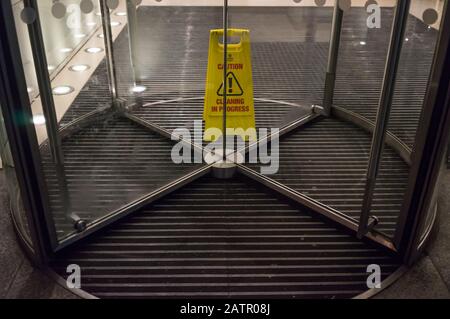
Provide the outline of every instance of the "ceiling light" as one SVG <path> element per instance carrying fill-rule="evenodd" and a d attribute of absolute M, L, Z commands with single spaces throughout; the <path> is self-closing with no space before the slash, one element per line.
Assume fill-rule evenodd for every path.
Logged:
<path fill-rule="evenodd" d="M 86 34 L 78 33 L 80 34 L 75 34 L 74 37 L 77 38 L 82 38 L 86 37 Z"/>
<path fill-rule="evenodd" d="M 97 22 L 87 22 L 86 25 L 89 26 L 96 26 L 97 24 Z"/>
<path fill-rule="evenodd" d="M 104 38 L 104 35 L 102 34 L 98 34 L 97 37 L 100 38 Z"/>
<path fill-rule="evenodd" d="M 135 93 L 141 93 L 145 91 L 146 91 L 146 87 L 144 86 L 136 86 L 132 88 L 132 91 Z"/>
<path fill-rule="evenodd" d="M 87 48 L 85 51 L 88 53 L 99 53 L 103 51 L 103 49 L 98 47 L 90 47 L 92 48 Z"/>
<path fill-rule="evenodd" d="M 91 67 L 89 65 L 81 64 L 77 64 L 79 65 L 74 65 L 69 68 L 69 70 L 76 72 L 82 72 L 87 70 Z"/>
<path fill-rule="evenodd" d="M 42 125 L 46 123 L 46 122 L 45 118 L 43 114 L 38 114 L 33 116 L 33 123 L 36 125 Z"/>
<path fill-rule="evenodd" d="M 27 92 L 29 93 L 31 93 L 35 90 L 31 87 L 27 87 Z"/>
<path fill-rule="evenodd" d="M 128 14 L 125 12 L 118 12 L 114 15 L 119 16 L 125 16 Z"/>
<path fill-rule="evenodd" d="M 360 45 L 366 45 L 366 42 L 364 41 L 360 41 Z"/>
<path fill-rule="evenodd" d="M 53 90 L 52 90 L 54 95 L 66 95 L 73 92 L 74 90 L 74 88 L 70 86 L 62 85 L 63 86 L 58 86 L 53 88 Z"/>
<path fill-rule="evenodd" d="M 112 27 L 120 26 L 122 24 L 120 22 L 116 21 L 112 21 L 111 24 Z"/>
<path fill-rule="evenodd" d="M 48 65 L 48 70 L 51 71 L 55 70 L 56 67 L 52 65 Z"/>
<path fill-rule="evenodd" d="M 73 49 L 71 48 L 61 48 L 60 51 L 62 53 L 69 53 L 73 51 Z"/>

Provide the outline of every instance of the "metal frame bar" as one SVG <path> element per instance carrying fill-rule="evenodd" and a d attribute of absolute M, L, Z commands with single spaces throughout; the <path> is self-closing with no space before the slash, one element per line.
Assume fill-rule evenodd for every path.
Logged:
<path fill-rule="evenodd" d="M 20 57 L 21 53 L 15 26 L 15 21 L 11 1 L 0 1 L 0 51 L 0 102 L 13 158 L 17 177 L 33 244 L 33 262 L 40 267 L 44 266 L 48 261 L 52 253 L 51 248 L 56 245 L 56 233 L 49 212 L 47 198 L 45 191 L 43 174 L 41 170 L 41 165 L 36 135 L 30 101 L 28 97 L 26 80 Z"/>
<path fill-rule="evenodd" d="M 335 85 L 337 65 L 339 52 L 340 39 L 342 26 L 343 16 L 343 11 L 339 5 L 339 0 L 335 0 L 330 41 L 327 69 L 326 73 L 325 82 L 323 104 L 324 111 L 324 115 L 330 116 L 333 103 Z"/>
<path fill-rule="evenodd" d="M 223 121 L 222 140 L 223 152 L 223 162 L 226 162 L 227 158 L 226 150 L 227 148 L 227 96 L 228 92 L 227 89 L 228 59 L 228 0 L 224 0 L 223 9 L 223 45 L 224 49 L 223 56 L 223 64 L 224 62 L 223 71 Z"/>
<path fill-rule="evenodd" d="M 385 68 L 376 121 L 373 136 L 368 166 L 366 176 L 365 190 L 362 207 L 358 232 L 357 234 L 358 238 L 362 238 L 376 222 L 369 223 L 370 213 L 377 176 L 382 156 L 384 146 L 387 127 L 389 120 L 397 73 L 407 20 L 409 12 L 410 0 L 398 0 L 394 15 L 390 41 Z M 376 217 L 372 217 L 373 221 L 376 221 Z"/>
<path fill-rule="evenodd" d="M 112 107 L 118 109 L 120 108 L 120 103 L 118 99 L 117 82 L 115 63 L 114 56 L 113 40 L 111 26 L 111 21 L 110 12 L 107 0 L 99 0 L 100 4 L 100 8 L 101 14 L 104 39 L 105 51 L 106 55 L 107 69 L 109 84 L 110 93 L 112 98 Z"/>
<path fill-rule="evenodd" d="M 441 161 L 446 152 L 450 123 L 450 4 L 446 1 L 441 20 L 441 25 L 427 89 L 423 104 L 420 124 L 416 136 L 412 157 L 412 165 L 408 181 L 408 187 L 402 208 L 402 213 L 399 218 L 394 240 L 402 255 L 405 263 L 411 264 L 420 254 L 421 231 L 431 207 L 433 195 L 441 166 Z"/>
<path fill-rule="evenodd" d="M 82 129 L 90 125 L 90 124 L 109 117 L 114 116 L 115 112 L 111 112 L 110 106 L 106 106 L 94 110 L 79 117 L 71 121 L 59 129 L 59 134 L 62 140 L 78 132 Z M 44 143 L 40 144 L 43 145 Z"/>
<path fill-rule="evenodd" d="M 129 49 L 130 51 L 130 60 L 133 72 L 134 81 L 135 85 L 141 84 L 140 83 L 141 78 L 139 68 L 139 62 L 137 52 L 137 43 L 138 43 L 136 34 L 137 32 L 137 11 L 136 6 L 132 0 L 126 0 L 126 7 L 128 26 Z"/>
<path fill-rule="evenodd" d="M 36 17 L 33 23 L 28 24 L 28 30 L 31 48 L 40 95 L 44 116 L 51 156 L 55 166 L 59 187 L 61 197 L 64 204 L 64 213 L 67 219 L 74 223 L 74 226 L 82 222 L 80 218 L 71 211 L 71 201 L 66 178 L 64 163 L 64 157 L 61 145 L 61 140 L 58 133 L 59 127 L 55 108 L 50 77 L 48 71 L 48 66 L 41 26 L 39 12 L 39 8 L 36 0 L 24 0 L 24 6 L 31 8 L 35 11 Z"/>

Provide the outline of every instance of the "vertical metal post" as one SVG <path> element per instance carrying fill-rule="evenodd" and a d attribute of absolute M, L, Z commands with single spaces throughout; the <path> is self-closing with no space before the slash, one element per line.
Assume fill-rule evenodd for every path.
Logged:
<path fill-rule="evenodd" d="M 47 61 L 40 22 L 38 5 L 36 0 L 25 0 L 24 3 L 25 7 L 32 8 L 36 13 L 36 18 L 33 23 L 28 24 L 28 30 L 31 47 L 39 90 L 44 114 L 46 121 L 46 125 L 50 149 L 54 162 L 58 165 L 64 165 L 64 159 L 61 147 L 61 141 L 58 133 L 59 129 L 58 124 L 53 97 L 51 83 L 48 71 Z"/>
<path fill-rule="evenodd" d="M 369 228 L 377 222 L 375 216 L 370 226 L 368 225 L 375 186 L 382 155 L 386 131 L 390 114 L 396 79 L 396 77 L 400 56 L 410 5 L 410 0 L 398 0 L 394 16 L 389 47 L 387 57 L 381 93 L 379 101 L 378 109 L 375 127 L 373 135 L 369 160 L 366 177 L 365 191 L 357 236 L 361 238 L 371 229 Z"/>
<path fill-rule="evenodd" d="M 323 104 L 324 111 L 324 115 L 330 116 L 333 102 L 334 92 L 335 87 L 336 73 L 338 57 L 342 25 L 343 17 L 343 11 L 339 5 L 339 0 L 335 0 L 330 41 L 328 60 L 325 82 Z"/>
<path fill-rule="evenodd" d="M 226 144 L 227 136 L 226 138 L 227 116 L 227 88 L 228 58 L 228 0 L 224 0 L 223 15 L 223 36 L 224 54 L 223 59 L 224 57 L 223 78 L 223 133 L 223 160 L 225 163 L 227 154 L 226 153 Z"/>
<path fill-rule="evenodd" d="M 48 67 L 39 14 L 39 9 L 37 4 L 37 0 L 24 0 L 25 7 L 31 8 L 36 12 L 36 17 L 34 21 L 28 25 L 29 36 L 34 63 L 43 111 L 45 119 L 49 145 L 53 161 L 55 164 L 57 178 L 63 202 L 64 210 L 66 217 L 74 223 L 74 227 L 80 231 L 84 230 L 84 222 L 75 214 L 71 213 L 71 203 L 69 191 L 67 185 L 61 141 L 59 134 L 59 129 L 53 96 L 50 78 L 48 71 Z"/>
<path fill-rule="evenodd" d="M 126 3 L 127 14 L 128 26 L 129 48 L 130 52 L 130 61 L 132 66 L 134 78 L 134 84 L 139 86 L 141 77 L 140 75 L 139 68 L 140 66 L 138 58 L 137 45 L 138 41 L 137 36 L 137 13 L 136 6 L 133 1 L 127 0 Z"/>
<path fill-rule="evenodd" d="M 102 20 L 104 39 L 106 58 L 107 68 L 109 83 L 110 92 L 112 99 L 112 106 L 115 108 L 119 108 L 118 96 L 117 87 L 117 82 L 115 66 L 113 48 L 113 40 L 111 28 L 111 22 L 110 11 L 106 0 L 100 0 L 100 8 Z"/>
<path fill-rule="evenodd" d="M 11 1 L 0 1 L 0 51 L 0 103 L 9 140 L 17 178 L 33 245 L 33 261 L 38 266 L 45 266 L 51 254 L 51 247 L 56 245 L 56 234 L 52 220 L 48 213 L 48 203 L 44 194 L 43 179 L 36 134 L 32 118 L 32 114 L 22 62 Z"/>

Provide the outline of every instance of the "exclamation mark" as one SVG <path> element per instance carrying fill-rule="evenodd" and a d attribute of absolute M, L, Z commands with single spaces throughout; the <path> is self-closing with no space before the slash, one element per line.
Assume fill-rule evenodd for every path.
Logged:
<path fill-rule="evenodd" d="M 228 79 L 229 83 L 229 94 L 232 94 L 233 92 L 232 86 L 233 80 L 230 76 Z"/>

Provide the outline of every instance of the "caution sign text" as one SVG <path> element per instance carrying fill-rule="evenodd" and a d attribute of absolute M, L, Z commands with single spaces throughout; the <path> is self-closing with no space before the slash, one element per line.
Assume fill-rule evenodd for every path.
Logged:
<path fill-rule="evenodd" d="M 224 45 L 219 41 L 223 35 L 223 30 L 211 30 L 210 35 L 210 42 L 204 111 L 203 115 L 205 122 L 205 131 L 209 128 L 219 128 L 223 131 L 223 115 L 224 105 L 226 102 L 227 124 L 227 128 L 242 129 L 237 131 L 246 131 L 249 129 L 255 129 L 255 117 L 253 93 L 253 87 L 250 42 L 249 31 L 240 29 L 229 29 L 228 37 L 234 37 L 240 39 L 239 43 L 228 44 L 227 49 L 228 58 L 227 67 L 226 85 L 224 85 L 224 66 L 223 62 L 224 58 Z M 248 140 L 250 136 L 242 136 L 243 140 Z M 208 140 L 206 134 L 204 140 Z M 226 86 L 226 92 L 223 91 Z"/>

